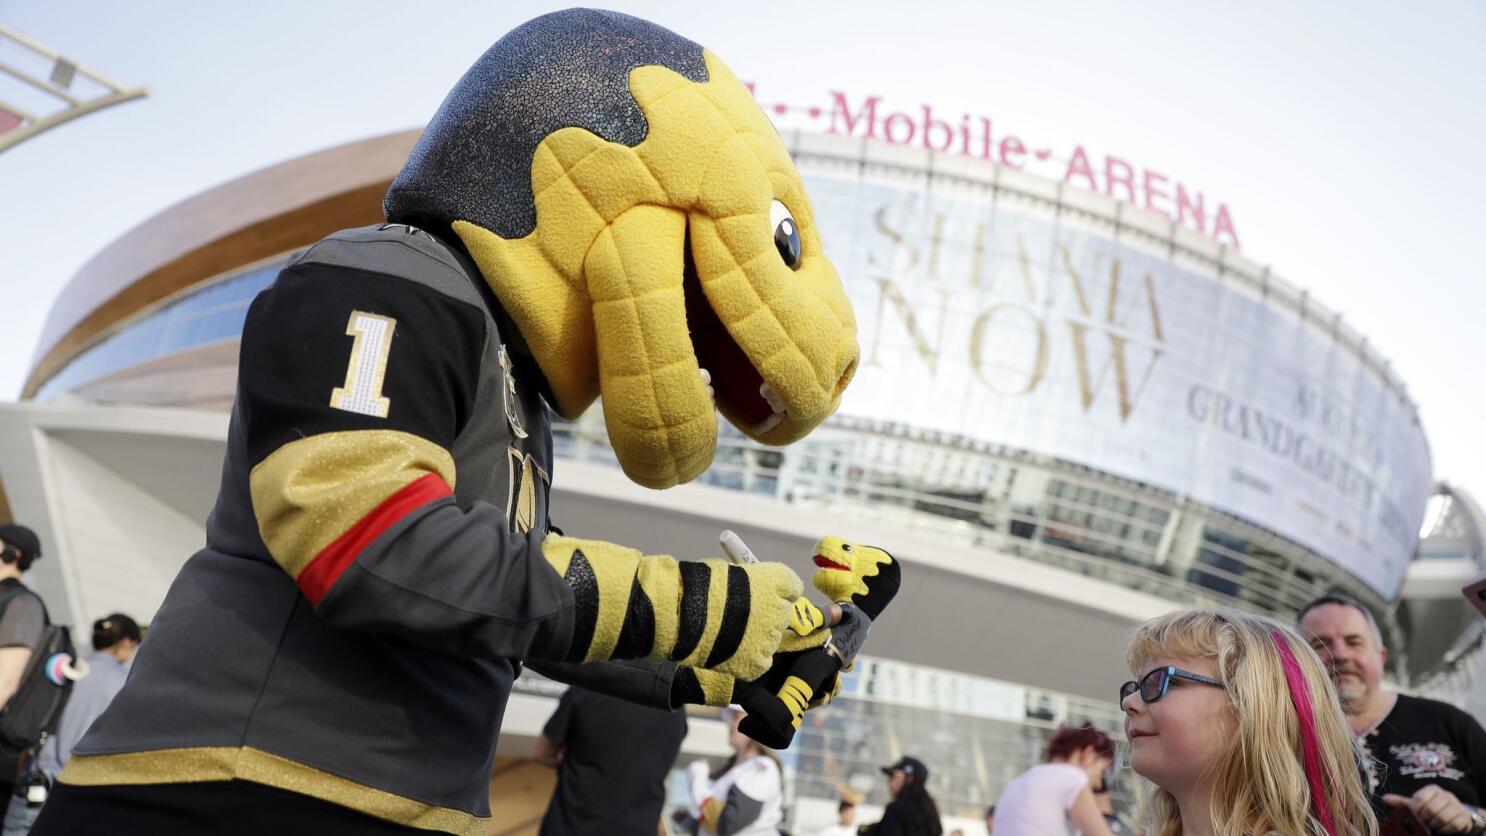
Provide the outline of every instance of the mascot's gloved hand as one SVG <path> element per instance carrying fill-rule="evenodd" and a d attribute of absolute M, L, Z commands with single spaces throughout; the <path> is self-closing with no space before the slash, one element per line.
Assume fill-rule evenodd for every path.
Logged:
<path fill-rule="evenodd" d="M 899 563 L 883 549 L 855 544 L 834 536 L 818 541 L 814 561 L 820 569 L 811 582 L 839 604 L 824 612 L 802 597 L 794 603 L 791 620 L 769 670 L 756 680 L 746 681 L 704 668 L 680 668 L 673 679 L 672 705 L 691 703 L 719 706 L 738 703 L 747 713 L 739 728 L 748 736 L 775 749 L 788 747 L 807 709 L 829 703 L 841 689 L 840 671 L 851 669 L 873 622 L 895 596 L 902 582 Z M 756 560 L 736 536 L 724 532 L 723 547 L 739 563 L 756 566 Z"/>
<path fill-rule="evenodd" d="M 584 662 L 608 659 L 651 658 L 746 680 L 756 679 L 767 671 L 795 612 L 794 605 L 802 590 L 802 582 L 790 568 L 777 562 L 737 566 L 722 560 L 680 561 L 668 556 L 644 556 L 637 550 L 605 542 L 550 535 L 543 542 L 544 556 L 572 588 L 576 605 L 574 635 L 565 662 Z"/>
<path fill-rule="evenodd" d="M 794 614 L 768 671 L 755 680 L 744 680 L 706 668 L 680 667 L 673 678 L 671 704 L 677 707 L 688 704 L 722 707 L 739 702 L 743 693 L 760 688 L 771 694 L 779 690 L 802 653 L 818 649 L 833 641 L 833 629 L 829 622 L 832 617 L 840 619 L 834 629 L 839 632 L 845 622 L 854 618 L 863 627 L 859 630 L 846 628 L 858 650 L 871 622 L 860 611 L 850 605 L 835 608 L 829 613 L 816 607 L 802 596 L 794 603 Z M 831 689 L 815 694 L 808 706 L 813 708 L 827 703 L 839 692 L 841 683 L 838 676 Z M 856 650 L 851 650 L 847 658 L 854 658 Z M 835 644 L 841 644 L 841 637 L 835 637 Z"/>

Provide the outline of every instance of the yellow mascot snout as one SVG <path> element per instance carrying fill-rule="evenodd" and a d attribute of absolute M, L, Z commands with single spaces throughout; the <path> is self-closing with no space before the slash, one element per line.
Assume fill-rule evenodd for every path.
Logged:
<path fill-rule="evenodd" d="M 664 66 L 638 66 L 628 74 L 628 87 L 645 119 L 645 138 L 632 146 L 608 140 L 583 127 L 561 127 L 536 143 L 530 173 L 536 225 L 524 236 L 511 239 L 468 219 L 450 223 L 520 330 L 549 385 L 559 415 L 574 418 L 602 395 L 610 441 L 625 472 L 641 485 L 659 489 L 694 479 L 710 465 L 717 445 L 716 411 L 755 440 L 780 446 L 802 438 L 835 410 L 859 360 L 854 316 L 837 273 L 825 256 L 803 183 L 776 131 L 741 82 L 711 53 L 702 51 L 707 80 L 698 82 Z"/>

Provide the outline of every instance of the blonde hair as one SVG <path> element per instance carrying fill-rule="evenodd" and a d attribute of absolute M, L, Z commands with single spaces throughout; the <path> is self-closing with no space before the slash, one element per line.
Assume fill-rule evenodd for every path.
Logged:
<path fill-rule="evenodd" d="M 1272 833 L 1329 836 L 1318 809 L 1335 825 L 1337 836 L 1377 836 L 1378 826 L 1361 781 L 1359 766 L 1366 754 L 1348 726 L 1327 671 L 1308 645 L 1286 627 L 1268 619 L 1241 613 L 1191 610 L 1173 613 L 1147 621 L 1136 630 L 1128 652 L 1129 667 L 1138 678 L 1150 660 L 1160 656 L 1213 660 L 1236 718 L 1236 726 L 1207 776 L 1211 783 L 1211 822 L 1214 832 L 1228 836 L 1259 836 Z M 1304 693 L 1292 694 L 1280 641 L 1286 644 L 1308 691 L 1309 713 L 1313 716 L 1321 799 L 1314 798 L 1305 765 L 1306 752 L 1296 702 L 1308 698 Z M 1144 780 L 1146 831 L 1154 836 L 1180 836 L 1181 819 L 1175 798 L 1168 792 Z"/>

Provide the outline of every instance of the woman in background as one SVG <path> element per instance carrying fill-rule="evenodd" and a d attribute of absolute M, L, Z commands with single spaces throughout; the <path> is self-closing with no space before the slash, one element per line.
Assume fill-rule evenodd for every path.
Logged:
<path fill-rule="evenodd" d="M 996 802 L 995 836 L 1047 836 L 1077 832 L 1089 836 L 1111 836 L 1092 789 L 1103 785 L 1106 773 L 1114 761 L 1115 746 L 1112 738 L 1090 725 L 1065 726 L 1057 730 L 1047 744 L 1045 762 L 1034 766 L 1009 783 Z"/>
<path fill-rule="evenodd" d="M 927 790 L 928 770 L 922 762 L 913 757 L 903 756 L 895 764 L 881 769 L 889 778 L 889 788 L 892 798 L 878 823 L 862 827 L 859 832 L 868 836 L 940 836 L 942 828 L 936 804 Z"/>

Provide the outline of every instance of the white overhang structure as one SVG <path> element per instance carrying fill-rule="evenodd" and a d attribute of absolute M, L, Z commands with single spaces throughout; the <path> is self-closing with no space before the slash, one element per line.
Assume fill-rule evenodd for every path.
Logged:
<path fill-rule="evenodd" d="M 1460 487 L 1441 482 L 1436 488 L 1416 558 L 1409 565 L 1398 608 L 1398 618 L 1408 638 L 1406 649 L 1410 674 L 1415 683 L 1427 686 L 1438 681 L 1457 681 L 1460 685 L 1472 684 L 1486 633 L 1486 623 L 1475 607 L 1462 595 L 1465 587 L 1486 575 L 1486 515 L 1472 496 Z M 1475 688 L 1478 707 L 1486 710 L 1486 697 Z M 1460 699 L 1465 696 L 1447 693 L 1442 694 Z"/>
<path fill-rule="evenodd" d="M 1132 625 L 1174 607 L 1174 603 L 1049 565 L 900 530 L 839 519 L 767 497 L 697 484 L 657 493 L 634 485 L 615 467 L 563 459 L 555 464 L 553 522 L 574 535 L 607 539 L 653 552 L 692 557 L 718 556 L 717 534 L 726 527 L 737 531 L 758 555 L 790 564 L 803 578 L 811 576 L 814 541 L 828 531 L 886 548 L 905 562 L 904 589 L 872 633 L 871 654 L 1104 701 L 1127 676 L 1123 648 Z M 0 471 L 13 517 L 35 528 L 45 544 L 45 556 L 31 572 L 58 619 L 82 623 L 119 609 L 146 620 L 155 612 L 179 566 L 204 543 L 204 522 L 217 492 L 228 417 L 219 412 L 114 406 L 20 403 L 0 406 Z"/>

